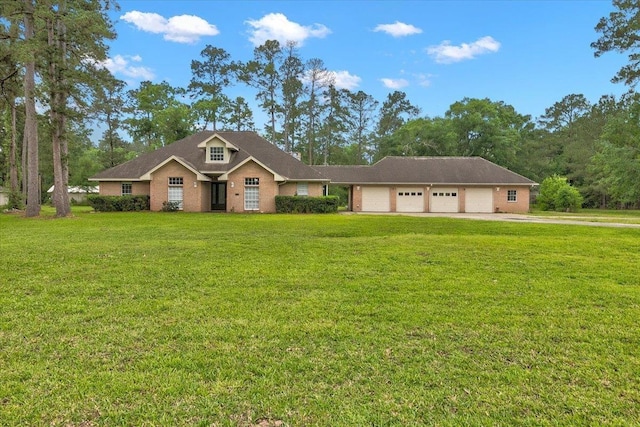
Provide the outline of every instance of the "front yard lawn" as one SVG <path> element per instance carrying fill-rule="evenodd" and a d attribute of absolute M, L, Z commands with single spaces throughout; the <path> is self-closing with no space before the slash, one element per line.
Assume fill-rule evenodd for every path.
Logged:
<path fill-rule="evenodd" d="M 91 213 L 80 208 L 73 219 L 27 219 L 14 215 L 0 214 L 0 425 L 97 426 L 192 426 L 537 425 L 639 425 L 640 415 L 640 229 L 628 229 L 395 216 L 339 215 L 246 215 L 163 213 Z"/>

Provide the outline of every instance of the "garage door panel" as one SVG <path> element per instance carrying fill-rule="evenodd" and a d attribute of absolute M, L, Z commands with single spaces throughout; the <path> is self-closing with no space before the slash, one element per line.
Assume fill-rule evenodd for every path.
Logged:
<path fill-rule="evenodd" d="M 465 211 L 469 213 L 489 213 L 493 212 L 493 188 L 467 188 L 465 192 Z"/>
<path fill-rule="evenodd" d="M 362 187 L 362 211 L 367 212 L 390 212 L 390 206 L 389 187 Z"/>
<path fill-rule="evenodd" d="M 459 204 L 458 202 L 459 198 L 458 189 L 456 188 L 443 187 L 441 188 L 435 187 L 430 190 L 430 212 L 439 213 L 455 213 L 459 212 Z"/>
<path fill-rule="evenodd" d="M 415 187 L 407 188 L 397 188 L 396 195 L 396 212 L 424 212 L 424 192 L 423 188 Z"/>

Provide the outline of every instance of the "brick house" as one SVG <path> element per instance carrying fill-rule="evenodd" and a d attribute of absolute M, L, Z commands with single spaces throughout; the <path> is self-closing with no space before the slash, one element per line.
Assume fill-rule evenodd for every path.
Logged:
<path fill-rule="evenodd" d="M 150 195 L 150 210 L 161 210 L 165 202 L 175 202 L 181 210 L 192 212 L 275 212 L 275 195 L 298 195 L 321 196 L 328 183 L 348 187 L 348 210 L 359 212 L 527 212 L 529 208 L 529 191 L 535 182 L 479 157 L 386 157 L 372 166 L 309 166 L 265 140 L 254 132 L 226 132 L 202 131 L 132 160 L 99 173 L 89 180 L 98 181 L 101 195 Z"/>
<path fill-rule="evenodd" d="M 372 166 L 318 166 L 314 167 L 334 184 L 348 187 L 348 209 L 357 212 L 412 212 L 491 213 L 495 212 L 522 213 L 529 211 L 530 189 L 537 183 L 480 157 L 386 157 Z"/>
<path fill-rule="evenodd" d="M 323 187 L 330 182 L 317 171 L 252 132 L 224 132 L 202 131 L 166 146 L 140 156 L 132 160 L 101 172 L 92 177 L 90 181 L 99 181 L 100 195 L 150 195 L 150 209 L 156 211 L 161 210 L 165 202 L 175 202 L 183 211 L 194 212 L 220 211 L 225 212 L 275 212 L 275 195 L 298 195 L 319 196 L 323 195 Z"/>

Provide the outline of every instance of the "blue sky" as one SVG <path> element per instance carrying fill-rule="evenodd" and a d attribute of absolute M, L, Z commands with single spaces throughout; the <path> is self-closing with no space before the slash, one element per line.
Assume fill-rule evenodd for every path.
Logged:
<path fill-rule="evenodd" d="M 616 71 L 627 62 L 626 56 L 612 52 L 596 59 L 589 44 L 599 38 L 594 28 L 600 18 L 614 10 L 610 1 L 401 1 L 204 1 L 135 1 L 119 0 L 120 10 L 111 14 L 119 38 L 110 43 L 108 69 L 135 89 L 143 79 L 158 83 L 164 80 L 174 86 L 186 87 L 191 79 L 190 61 L 201 59 L 200 53 L 207 44 L 224 49 L 238 62 L 251 59 L 254 48 L 266 39 L 291 40 L 297 41 L 302 59 L 320 58 L 335 76 L 336 86 L 355 91 L 362 90 L 381 102 L 394 90 L 404 91 L 411 103 L 421 108 L 423 116 L 442 116 L 451 104 L 466 97 L 487 98 L 513 105 L 518 112 L 537 118 L 549 107 L 569 94 L 583 94 L 593 103 L 606 94 L 619 95 L 627 91 L 624 86 L 609 82 Z M 252 97 L 253 92 L 241 84 L 225 92 L 231 96 Z M 264 125 L 254 107 L 258 129 Z"/>

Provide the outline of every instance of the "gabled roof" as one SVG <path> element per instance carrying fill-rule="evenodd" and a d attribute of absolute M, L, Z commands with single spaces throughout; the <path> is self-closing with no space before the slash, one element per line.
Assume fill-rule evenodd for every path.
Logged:
<path fill-rule="evenodd" d="M 181 163 L 201 174 L 224 174 L 233 170 L 249 160 L 254 160 L 279 178 L 295 181 L 328 181 L 320 173 L 269 142 L 254 132 L 226 132 L 202 131 L 151 152 L 143 154 L 132 160 L 101 172 L 93 176 L 90 180 L 97 181 L 149 180 L 152 172 L 172 158 L 179 159 Z M 217 137 L 221 139 L 227 147 L 231 147 L 232 151 L 229 163 L 206 163 L 206 155 L 205 150 L 206 142 Z"/>
<path fill-rule="evenodd" d="M 493 163 L 480 157 L 403 157 L 389 156 L 370 166 L 313 166 L 335 184 L 439 184 L 494 185 L 536 185 L 534 181 Z"/>

